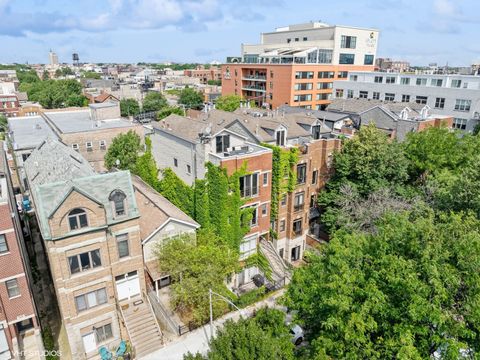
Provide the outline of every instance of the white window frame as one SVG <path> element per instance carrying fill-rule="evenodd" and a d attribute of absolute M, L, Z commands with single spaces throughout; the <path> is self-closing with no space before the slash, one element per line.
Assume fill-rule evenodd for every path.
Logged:
<path fill-rule="evenodd" d="M 86 148 L 87 152 L 92 152 L 93 150 L 93 142 L 89 141 L 85 143 Z"/>
<path fill-rule="evenodd" d="M 100 150 L 106 150 L 106 140 L 100 140 L 99 142 L 99 146 Z"/>
<path fill-rule="evenodd" d="M 72 149 L 76 151 L 79 151 L 79 145 L 77 143 L 73 143 L 75 144 L 72 144 Z"/>

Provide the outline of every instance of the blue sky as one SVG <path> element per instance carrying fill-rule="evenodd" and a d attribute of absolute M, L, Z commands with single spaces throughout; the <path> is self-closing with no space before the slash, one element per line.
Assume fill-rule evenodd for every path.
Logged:
<path fill-rule="evenodd" d="M 277 27 L 314 20 L 321 20 L 325 23 L 377 28 L 381 31 L 378 56 L 409 60 L 413 64 L 422 65 L 434 62 L 441 64 L 464 66 L 480 58 L 480 42 L 478 38 L 480 31 L 480 0 L 75 0 L 0 0 L 0 63 L 18 62 L 47 63 L 49 49 L 56 51 L 61 62 L 71 62 L 71 52 L 79 52 L 81 62 L 159 62 L 163 61 L 196 62 L 224 61 L 226 55 L 239 55 L 241 43 L 259 43 L 260 32 L 268 32 Z"/>

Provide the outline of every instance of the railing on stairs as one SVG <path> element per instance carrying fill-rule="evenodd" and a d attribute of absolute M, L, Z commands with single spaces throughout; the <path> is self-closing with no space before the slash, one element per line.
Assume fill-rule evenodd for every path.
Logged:
<path fill-rule="evenodd" d="M 291 280 L 291 273 L 290 268 L 287 264 L 284 259 L 280 257 L 280 256 L 269 241 L 262 239 L 260 241 L 261 245 L 260 249 L 266 251 L 272 255 L 282 267 L 283 274 L 277 274 L 280 278 L 284 277 L 289 280 Z"/>
<path fill-rule="evenodd" d="M 151 313 L 155 320 L 155 324 L 156 324 L 158 330 L 161 337 L 162 345 L 163 343 L 163 333 L 160 326 L 156 315 L 149 297 L 145 292 L 142 292 L 143 297 L 147 300 L 149 307 Z"/>
<path fill-rule="evenodd" d="M 168 329 L 174 334 L 178 334 L 179 325 L 175 323 L 169 315 L 167 310 L 163 306 L 158 299 L 156 294 L 154 290 L 150 290 L 147 295 L 155 315 L 157 319 L 160 318 L 164 326 Z"/>
<path fill-rule="evenodd" d="M 117 311 L 120 315 L 121 320 L 127 332 L 127 335 L 129 339 L 131 347 L 132 358 L 136 358 L 134 357 L 135 351 L 135 347 L 133 343 L 133 342 L 125 316 L 121 307 L 118 302 L 115 302 L 115 303 L 117 310 Z"/>

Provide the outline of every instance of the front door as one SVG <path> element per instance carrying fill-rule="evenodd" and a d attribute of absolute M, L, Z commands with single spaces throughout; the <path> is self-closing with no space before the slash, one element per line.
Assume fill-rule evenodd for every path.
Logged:
<path fill-rule="evenodd" d="M 115 277 L 116 285 L 118 300 L 129 299 L 132 297 L 140 294 L 140 283 L 139 277 L 137 271 L 134 271 L 129 273 L 121 275 Z"/>
<path fill-rule="evenodd" d="M 96 343 L 95 336 L 94 332 L 83 335 L 82 337 L 85 353 L 89 353 L 93 351 L 96 351 Z"/>

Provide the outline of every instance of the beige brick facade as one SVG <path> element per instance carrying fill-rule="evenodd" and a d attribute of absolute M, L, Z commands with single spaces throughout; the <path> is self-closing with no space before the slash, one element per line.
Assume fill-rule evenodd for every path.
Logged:
<path fill-rule="evenodd" d="M 145 290 L 145 278 L 143 270 L 143 261 L 139 222 L 139 218 L 116 219 L 120 222 L 111 225 L 107 224 L 106 212 L 103 206 L 80 192 L 73 190 L 49 219 L 49 226 L 52 237 L 58 240 L 46 240 L 45 244 L 60 311 L 67 334 L 74 359 L 80 359 L 89 358 L 97 355 L 99 346 L 116 346 L 122 338 L 127 338 L 117 307 L 120 303 L 119 293 L 116 285 L 115 278 L 133 272 L 137 272 L 139 286 L 139 298 Z M 99 249 L 101 265 L 72 274 L 68 258 L 91 252 Z M 110 323 L 113 336 L 105 342 L 96 342 L 95 351 L 86 353 L 82 337 L 91 333 L 96 328 Z M 75 297 L 83 295 L 105 288 L 107 296 L 106 303 L 81 311 L 77 309 Z M 87 213 L 88 227 L 83 231 L 72 232 L 69 227 L 68 214 L 74 208 L 84 209 Z M 120 258 L 116 236 L 128 234 L 128 256 Z"/>

